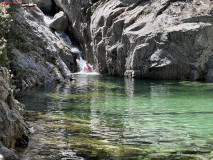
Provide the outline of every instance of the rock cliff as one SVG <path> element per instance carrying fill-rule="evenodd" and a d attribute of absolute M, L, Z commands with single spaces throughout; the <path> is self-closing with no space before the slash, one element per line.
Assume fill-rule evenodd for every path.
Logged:
<path fill-rule="evenodd" d="M 85 58 L 94 63 L 102 74 L 144 78 L 169 79 L 189 79 L 193 80 L 206 79 L 209 81 L 213 80 L 212 60 L 213 50 L 213 21 L 212 10 L 213 6 L 212 1 L 206 0 L 183 1 L 179 0 L 163 0 L 159 1 L 139 0 L 93 0 L 89 1 L 85 0 L 54 0 L 57 6 L 67 14 L 69 21 L 69 29 L 81 43 L 83 52 Z"/>
<path fill-rule="evenodd" d="M 29 131 L 23 117 L 24 112 L 22 108 L 23 105 L 14 99 L 12 86 L 10 82 L 23 89 L 32 87 L 38 85 L 43 85 L 49 83 L 63 82 L 72 80 L 73 76 L 71 72 L 76 70 L 73 54 L 69 48 L 54 34 L 54 30 L 51 30 L 45 20 L 45 16 L 39 8 L 25 8 L 13 5 L 4 7 L 7 8 L 7 14 L 5 9 L 0 8 L 0 11 L 5 18 L 0 19 L 0 22 L 4 20 L 5 32 L 0 34 L 0 84 L 0 160 L 14 160 L 19 159 L 13 150 L 17 147 L 24 147 L 28 142 L 28 137 Z M 1 66 L 6 66 L 11 69 L 10 77 L 7 69 Z M 0 23 L 0 27 L 4 24 Z"/>
<path fill-rule="evenodd" d="M 14 76 L 13 78 L 16 85 L 20 88 L 29 88 L 38 85 L 43 85 L 49 83 L 54 83 L 68 81 L 73 79 L 72 72 L 76 70 L 75 60 L 73 54 L 69 48 L 54 34 L 55 31 L 51 29 L 45 21 L 45 16 L 42 11 L 38 8 L 29 8 L 12 6 L 8 9 L 8 13 L 13 16 L 13 21 L 10 25 L 10 31 L 7 36 L 8 47 L 10 52 L 8 55 L 10 60 L 11 60 L 10 67 Z"/>
<path fill-rule="evenodd" d="M 19 158 L 14 154 L 15 153 L 7 148 L 11 148 L 20 147 L 26 145 L 28 142 L 28 133 L 27 126 L 24 121 L 23 116 L 23 109 L 21 108 L 21 104 L 16 100 L 14 99 L 13 95 L 13 91 L 9 82 L 9 76 L 8 72 L 6 68 L 0 68 L 0 159 L 2 158 L 10 160 L 15 160 Z"/>

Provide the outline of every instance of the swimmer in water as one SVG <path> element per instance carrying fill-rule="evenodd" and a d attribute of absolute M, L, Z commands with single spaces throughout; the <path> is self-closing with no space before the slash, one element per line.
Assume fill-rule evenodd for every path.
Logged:
<path fill-rule="evenodd" d="M 88 63 L 88 61 L 86 61 L 86 67 L 84 67 L 84 72 L 87 73 L 92 72 L 92 70 Z"/>

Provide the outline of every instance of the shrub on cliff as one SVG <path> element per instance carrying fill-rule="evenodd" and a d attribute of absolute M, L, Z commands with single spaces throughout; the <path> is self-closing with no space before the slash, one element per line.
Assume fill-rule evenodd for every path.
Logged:
<path fill-rule="evenodd" d="M 0 6 L 0 66 L 5 66 L 7 65 L 9 60 L 8 61 L 7 52 L 7 40 L 6 40 L 10 25 L 11 17 L 6 11 L 6 7 Z"/>

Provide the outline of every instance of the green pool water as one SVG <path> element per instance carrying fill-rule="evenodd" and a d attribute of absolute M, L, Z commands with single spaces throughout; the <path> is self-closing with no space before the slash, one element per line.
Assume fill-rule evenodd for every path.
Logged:
<path fill-rule="evenodd" d="M 89 131 L 81 134 L 88 138 L 81 141 L 90 141 L 87 143 L 95 143 L 91 149 L 100 150 L 105 150 L 110 158 L 105 159 L 122 159 L 123 154 L 130 159 L 133 157 L 136 159 L 174 159 L 179 156 L 179 159 L 184 158 L 180 156 L 186 156 L 190 159 L 209 159 L 213 158 L 213 84 L 197 82 L 177 81 L 157 81 L 130 79 L 115 77 L 76 75 L 75 80 L 69 84 L 54 86 L 47 86 L 19 93 L 18 99 L 26 105 L 26 109 L 43 112 L 45 115 L 81 120 L 87 122 Z M 77 138 L 78 144 L 81 137 L 76 134 L 73 139 L 71 133 L 65 141 L 70 141 Z M 70 145 L 78 154 L 78 147 Z M 92 154 L 99 154 L 98 151 Z M 119 148 L 119 152 L 114 151 Z M 72 122 L 70 126 L 72 129 Z"/>

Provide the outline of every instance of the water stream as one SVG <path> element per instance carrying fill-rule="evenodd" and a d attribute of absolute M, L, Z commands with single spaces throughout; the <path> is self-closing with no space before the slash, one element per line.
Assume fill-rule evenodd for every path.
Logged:
<path fill-rule="evenodd" d="M 100 74 L 96 72 L 86 73 L 84 71 L 85 66 L 86 68 L 86 61 L 83 59 L 81 51 L 75 46 L 73 44 L 69 36 L 65 31 L 61 32 L 54 31 L 56 32 L 54 32 L 57 37 L 62 41 L 62 43 L 70 49 L 72 53 L 77 54 L 77 58 L 78 57 L 76 60 L 78 65 L 79 70 L 80 71 L 74 74 L 82 74 L 92 75 L 96 75 Z M 47 26 L 49 27 L 49 25 L 52 21 L 53 17 L 45 15 L 44 18 L 44 20 Z M 94 72 L 94 69 L 92 65 L 90 63 L 89 65 L 92 69 Z"/>
<path fill-rule="evenodd" d="M 213 93 L 213 84 L 196 82 L 174 81 L 147 81 L 118 78 L 99 76 L 76 75 L 76 80 L 67 85 L 47 86 L 20 93 L 17 98 L 26 105 L 26 109 L 41 112 L 36 118 L 29 121 L 32 126 L 40 126 L 34 128 L 35 132 L 32 136 L 41 138 L 39 145 L 43 144 L 41 148 L 29 149 L 23 160 L 30 156 L 45 159 L 51 159 L 49 153 L 53 156 L 58 152 L 61 157 L 56 159 L 111 159 L 115 160 L 144 159 L 213 159 L 213 103 L 212 99 Z M 35 140 L 31 146 L 37 146 Z M 45 154 L 39 150 L 46 150 Z M 40 130 L 41 134 L 36 136 Z"/>

